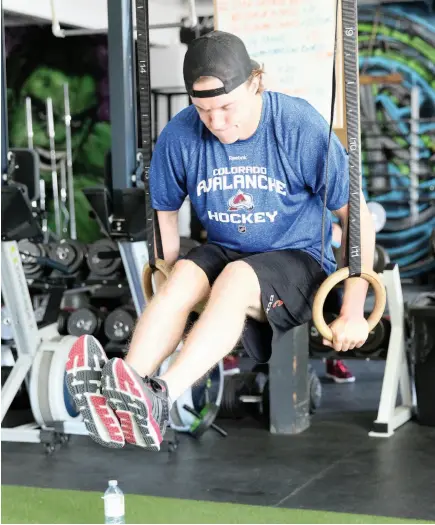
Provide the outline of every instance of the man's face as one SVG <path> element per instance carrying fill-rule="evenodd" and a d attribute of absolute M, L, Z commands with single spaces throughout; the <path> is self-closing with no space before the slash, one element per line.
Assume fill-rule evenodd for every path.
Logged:
<path fill-rule="evenodd" d="M 244 129 L 248 127 L 252 118 L 252 109 L 254 102 L 255 96 L 246 83 L 227 94 L 208 98 L 202 98 L 192 97 L 192 102 L 195 106 L 204 125 L 224 144 L 230 144 L 235 142 L 243 135 Z M 206 78 L 199 81 L 194 84 L 194 90 L 210 90 L 222 87 L 222 82 L 215 78 Z"/>

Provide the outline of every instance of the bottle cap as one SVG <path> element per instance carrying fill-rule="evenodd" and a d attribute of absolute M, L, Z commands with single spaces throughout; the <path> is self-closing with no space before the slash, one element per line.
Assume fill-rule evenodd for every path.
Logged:
<path fill-rule="evenodd" d="M 114 487 L 118 485 L 118 484 L 117 480 L 109 480 L 109 485 L 110 487 Z"/>

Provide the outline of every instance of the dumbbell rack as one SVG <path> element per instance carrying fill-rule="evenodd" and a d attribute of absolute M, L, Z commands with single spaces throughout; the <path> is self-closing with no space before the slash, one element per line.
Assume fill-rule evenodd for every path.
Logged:
<path fill-rule="evenodd" d="M 18 390 L 28 376 L 29 396 L 35 422 L 10 428 L 2 427 L 1 434 L 2 441 L 41 443 L 45 446 L 48 453 L 52 453 L 56 447 L 68 441 L 69 435 L 88 435 L 79 413 L 70 417 L 65 413 L 64 396 L 64 371 L 68 353 L 76 338 L 72 336 L 60 337 L 57 331 L 56 324 L 52 323 L 42 328 L 38 328 L 33 307 L 22 264 L 17 242 L 2 242 L 2 293 L 12 321 L 11 326 L 15 346 L 17 350 L 18 357 L 2 389 L 1 403 L 2 423 Z M 177 449 L 178 441 L 174 431 L 168 428 L 162 448 L 171 451 Z M 51 419 L 51 414 L 65 414 L 65 418 Z M 137 247 L 131 245 L 127 247 L 131 256 Z M 136 252 L 136 259 L 141 270 L 142 262 Z M 134 274 L 134 269 L 130 268 L 130 273 Z"/>
<path fill-rule="evenodd" d="M 99 334 L 83 330 L 68 331 L 66 327 L 68 314 L 75 316 L 82 325 L 99 326 L 104 316 L 103 312 L 93 308 L 93 303 L 106 305 L 109 298 L 115 307 L 123 305 L 133 298 L 134 310 L 141 312 L 144 306 L 140 281 L 140 265 L 147 260 L 147 250 L 144 242 L 131 243 L 123 242 L 115 243 L 106 237 L 87 246 L 76 241 L 66 240 L 46 245 L 33 243 L 29 241 L 20 241 L 19 245 L 28 284 L 35 302 L 40 295 L 49 299 L 45 310 L 44 319 L 40 322 L 42 326 L 59 320 L 59 334 L 81 335 L 89 332 L 94 336 L 105 335 L 102 329 Z M 77 299 L 79 311 L 71 314 L 68 307 L 68 298 L 74 295 L 81 296 L 83 300 Z M 63 300 L 68 309 L 57 316 Z M 123 348 L 115 343 L 110 346 L 116 350 Z M 133 329 L 134 319 L 129 323 Z M 102 255 L 107 257 L 99 259 Z M 76 317 L 82 315 L 83 319 Z"/>

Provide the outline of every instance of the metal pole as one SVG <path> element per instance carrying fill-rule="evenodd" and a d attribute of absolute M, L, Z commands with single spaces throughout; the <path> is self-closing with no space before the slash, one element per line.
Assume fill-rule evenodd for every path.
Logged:
<path fill-rule="evenodd" d="M 4 48 L 5 50 L 4 28 L 3 11 L 2 9 L 1 20 L 1 92 L 1 162 L 2 176 L 7 173 L 8 167 L 8 150 L 9 146 L 8 135 L 8 125 L 7 102 L 6 79 L 6 70 L 5 55 Z"/>
<path fill-rule="evenodd" d="M 71 239 L 76 240 L 77 238 L 76 224 L 75 205 L 74 183 L 73 178 L 72 153 L 71 124 L 71 117 L 69 95 L 69 86 L 66 82 L 64 85 L 64 105 L 65 121 L 66 143 L 67 167 L 67 190 L 69 205 L 70 229 L 70 235 Z"/>
<path fill-rule="evenodd" d="M 136 160 L 137 138 L 135 112 L 135 94 L 136 90 L 134 85 L 133 44 L 132 0 L 108 0 L 108 37 L 110 108 L 110 113 L 112 133 L 112 183 L 115 215 L 122 215 L 122 206 L 120 200 L 120 190 L 132 187 L 131 177 L 136 167 Z"/>
<path fill-rule="evenodd" d="M 57 169 L 55 149 L 55 131 L 52 98 L 48 97 L 46 101 L 46 106 L 47 110 L 46 112 L 47 118 L 48 132 L 50 147 L 50 155 L 52 179 L 53 198 L 56 234 L 60 239 L 61 233 L 61 219 L 60 215 L 59 192 L 58 178 Z"/>

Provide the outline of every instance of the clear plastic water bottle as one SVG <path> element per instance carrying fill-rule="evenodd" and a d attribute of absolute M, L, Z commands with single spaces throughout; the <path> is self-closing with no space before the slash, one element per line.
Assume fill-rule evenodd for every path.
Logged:
<path fill-rule="evenodd" d="M 124 495 L 122 491 L 118 486 L 117 480 L 110 480 L 109 485 L 103 496 L 104 502 L 105 524 L 125 524 L 125 506 Z"/>

